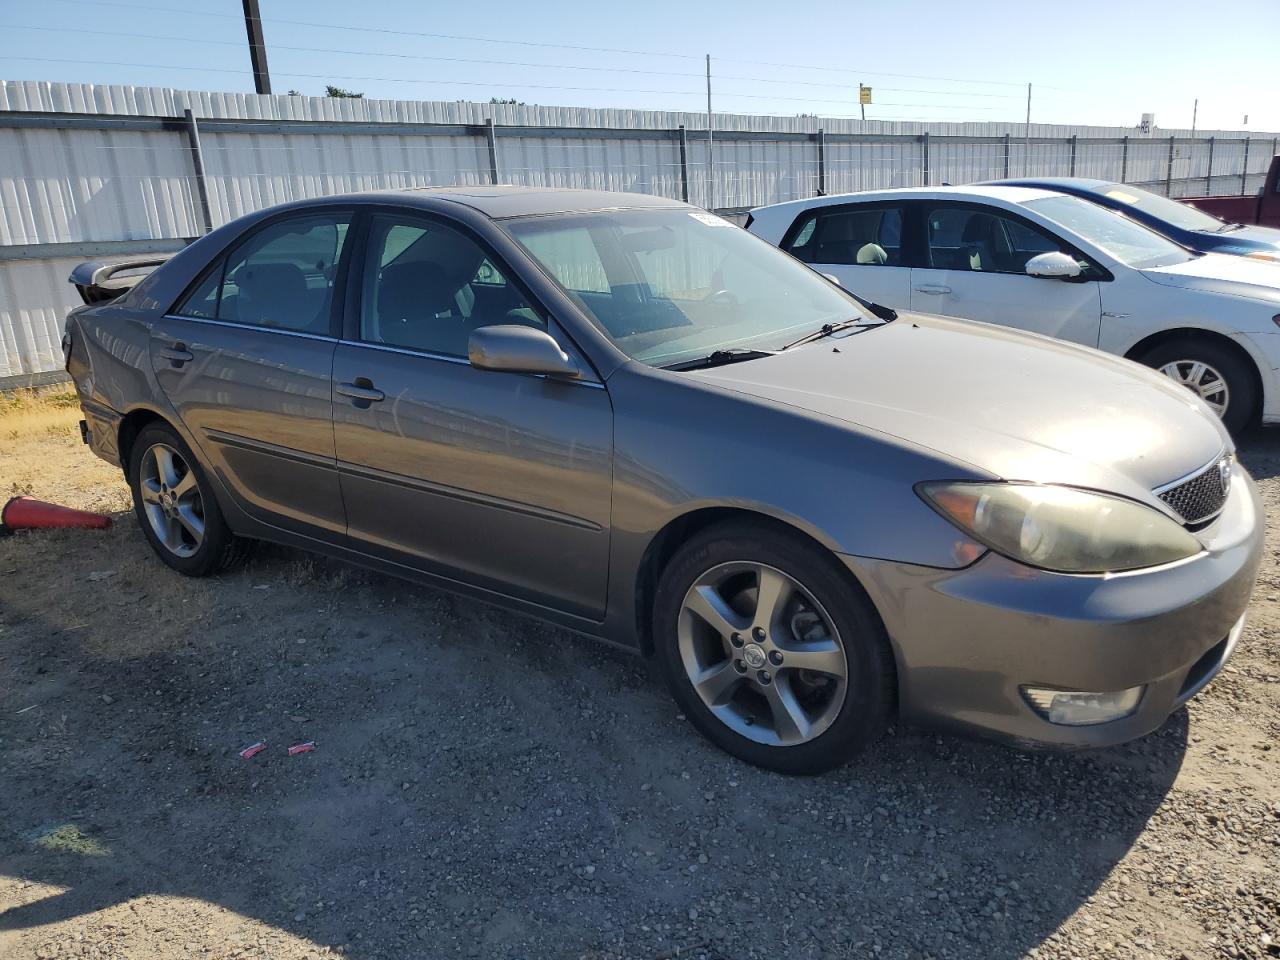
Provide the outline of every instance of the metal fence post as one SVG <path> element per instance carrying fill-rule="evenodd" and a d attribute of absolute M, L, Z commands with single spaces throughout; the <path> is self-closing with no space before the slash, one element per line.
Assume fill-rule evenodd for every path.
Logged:
<path fill-rule="evenodd" d="M 1077 147 L 1077 134 L 1070 137 L 1069 149 L 1070 147 L 1069 162 L 1069 176 L 1074 177 L 1076 173 Z"/>
<path fill-rule="evenodd" d="M 1127 175 L 1127 159 L 1129 142 L 1129 138 L 1126 134 L 1122 139 L 1121 173 L 1120 178 L 1120 183 L 1125 183 Z"/>
<path fill-rule="evenodd" d="M 1005 178 L 1009 178 L 1011 169 L 1011 136 L 1007 131 L 1004 137 L 1004 152 L 1003 175 Z"/>
<path fill-rule="evenodd" d="M 1214 156 L 1215 142 L 1215 137 L 1211 136 L 1208 141 L 1208 154 L 1206 178 L 1206 195 L 1212 195 L 1212 169 Z"/>
<path fill-rule="evenodd" d="M 929 132 L 924 132 L 919 139 L 922 145 L 923 186 L 930 186 L 930 149 Z"/>
<path fill-rule="evenodd" d="M 817 151 L 818 177 L 818 181 L 817 196 L 824 196 L 826 192 L 825 144 L 825 132 L 823 128 L 819 128 L 816 135 Z"/>
<path fill-rule="evenodd" d="M 485 125 L 491 181 L 495 185 L 499 183 L 496 137 L 496 129 L 492 117 L 486 118 Z"/>
<path fill-rule="evenodd" d="M 1171 196 L 1172 188 L 1172 181 L 1173 165 L 1175 150 L 1175 138 L 1172 134 L 1169 139 L 1168 159 L 1165 184 L 1166 192 L 1166 196 Z"/>
<path fill-rule="evenodd" d="M 200 212 L 204 227 L 204 233 L 212 232 L 213 227 L 211 210 L 197 122 L 191 109 L 187 107 L 184 111 L 187 136 L 192 159 L 200 207 Z"/>
<path fill-rule="evenodd" d="M 1242 164 L 1241 179 L 1241 195 L 1245 195 L 1247 191 L 1247 182 L 1250 142 L 1250 138 L 1246 137 L 1244 141 L 1244 155 Z"/>
<path fill-rule="evenodd" d="M 679 160 L 681 184 L 681 200 L 687 203 L 689 199 L 689 187 L 687 157 L 687 134 L 685 125 L 681 124 L 678 129 Z"/>

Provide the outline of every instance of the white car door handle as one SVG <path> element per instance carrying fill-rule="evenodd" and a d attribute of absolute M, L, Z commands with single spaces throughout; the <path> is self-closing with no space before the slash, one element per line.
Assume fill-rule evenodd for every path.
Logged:
<path fill-rule="evenodd" d="M 930 284 L 923 284 L 914 287 L 915 291 L 925 294 L 934 295 L 940 295 L 952 293 L 950 286 Z"/>

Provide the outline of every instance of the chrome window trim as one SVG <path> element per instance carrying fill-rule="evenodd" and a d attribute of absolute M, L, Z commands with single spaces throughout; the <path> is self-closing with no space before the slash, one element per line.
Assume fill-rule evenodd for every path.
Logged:
<path fill-rule="evenodd" d="M 338 345 L 357 347 L 467 366 L 471 366 L 470 361 L 466 358 L 360 340 L 338 339 Z M 605 389 L 605 384 L 595 380 L 559 378 L 549 378 L 561 383 L 597 389 Z M 521 374 L 527 376 L 532 376 L 542 379 L 550 379 L 542 374 Z"/>
<path fill-rule="evenodd" d="M 273 327 L 237 322 L 225 321 L 213 318 L 203 318 L 171 313 L 165 313 L 162 319 L 198 323 L 234 329 L 265 332 L 307 339 L 334 342 L 338 339 L 330 335 L 315 334 L 283 328 Z"/>

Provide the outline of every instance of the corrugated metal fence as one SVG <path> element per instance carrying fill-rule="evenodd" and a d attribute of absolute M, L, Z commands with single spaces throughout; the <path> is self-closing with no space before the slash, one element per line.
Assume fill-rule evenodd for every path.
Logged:
<path fill-rule="evenodd" d="M 937 124 L 729 115 L 714 115 L 714 163 L 708 164 L 706 117 L 700 114 L 501 105 L 214 94 L 147 88 L 0 82 L 0 384 L 59 368 L 61 319 L 76 297 L 66 278 L 76 262 L 91 257 L 168 251 L 235 217 L 274 203 L 339 192 L 437 185 L 504 183 L 582 187 L 660 194 L 727 212 L 795 198 L 886 187 L 965 182 L 1022 174 L 1090 176 L 1139 184 L 1173 196 L 1256 192 L 1279 143 L 1274 135 L 1172 131 L 1148 138 L 1109 128 L 976 123 Z"/>

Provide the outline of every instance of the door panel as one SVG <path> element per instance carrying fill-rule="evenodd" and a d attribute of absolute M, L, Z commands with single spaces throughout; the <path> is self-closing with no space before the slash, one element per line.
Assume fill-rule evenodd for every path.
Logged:
<path fill-rule="evenodd" d="M 335 396 L 334 433 L 350 534 L 357 546 L 415 564 L 424 569 L 598 619 L 603 613 L 607 580 L 611 482 L 612 411 L 607 392 L 597 385 L 560 382 L 540 377 L 481 371 L 464 362 L 345 342 L 338 347 L 334 367 L 334 385 L 365 383 L 385 396 L 381 401 Z"/>
<path fill-rule="evenodd" d="M 331 373 L 335 344 L 335 298 L 344 267 L 349 212 L 335 211 L 282 217 L 256 229 L 210 267 L 173 311 L 152 327 L 151 360 L 159 385 L 193 435 L 204 457 L 246 511 L 264 523 L 342 541 L 346 527 L 333 446 Z"/>
<path fill-rule="evenodd" d="M 162 389 L 194 437 L 206 461 L 224 481 L 246 512 L 267 523 L 307 533 L 316 526 L 338 540 L 346 529 L 334 458 L 330 377 L 335 344 L 333 340 L 167 316 L 153 326 L 151 351 L 153 367 Z"/>
<path fill-rule="evenodd" d="M 1089 279 L 1069 281 L 1028 276 L 1025 271 L 1027 261 L 1042 252 L 1059 251 L 1076 256 L 1069 244 L 1015 215 L 998 208 L 969 203 L 933 203 L 925 208 L 925 266 L 910 269 L 910 309 L 920 312 L 933 313 L 1008 326 L 1096 347 L 1100 333 L 1101 309 L 1099 282 Z"/>

